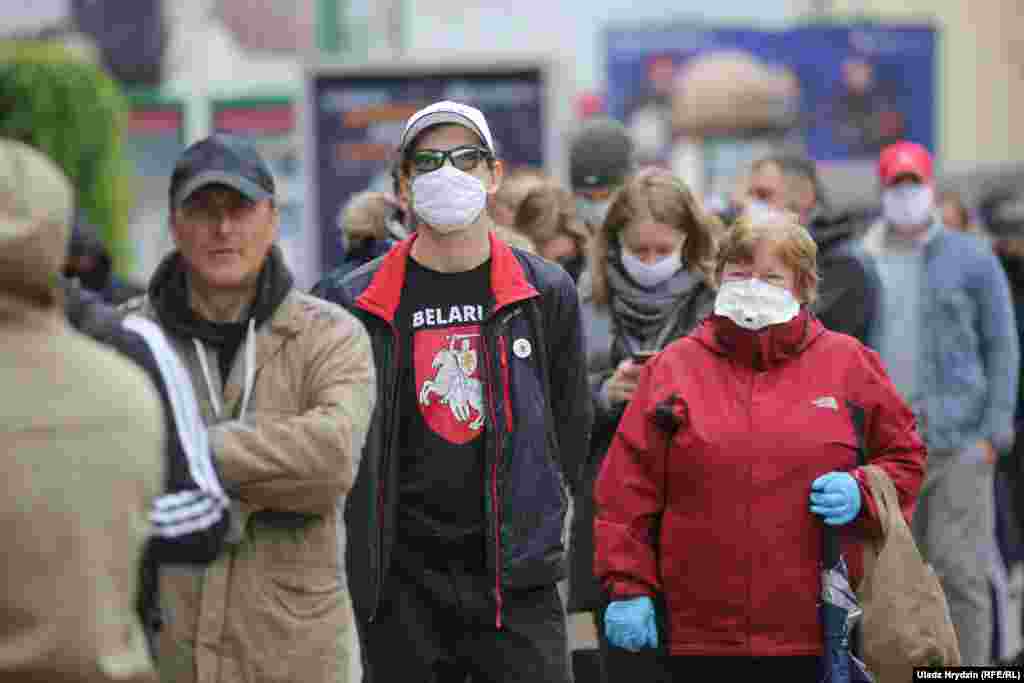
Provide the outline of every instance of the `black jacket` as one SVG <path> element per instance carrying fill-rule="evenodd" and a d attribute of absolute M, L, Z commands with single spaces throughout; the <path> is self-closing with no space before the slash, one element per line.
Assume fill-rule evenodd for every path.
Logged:
<path fill-rule="evenodd" d="M 502 590 L 550 585 L 565 576 L 565 552 L 562 540 L 568 502 L 564 484 L 574 491 L 588 450 L 592 419 L 576 288 L 568 275 L 559 265 L 509 247 L 491 236 L 492 311 L 481 327 L 484 340 L 484 402 L 489 415 L 486 443 L 488 478 L 483 492 L 487 514 L 487 564 L 494 577 L 498 605 L 496 623 L 500 625 Z M 389 565 L 395 533 L 398 474 L 396 417 L 399 411 L 397 330 L 392 322 L 399 304 L 412 237 L 379 259 L 340 279 L 329 276 L 314 288 L 313 294 L 346 307 L 364 323 L 372 338 L 379 392 L 355 487 L 347 499 L 348 579 L 356 614 L 364 624 L 374 618 Z"/>
<path fill-rule="evenodd" d="M 125 326 L 118 311 L 105 304 L 99 294 L 81 288 L 75 283 L 63 280 L 65 315 L 70 324 L 79 331 L 119 352 L 139 366 L 149 378 L 158 392 L 164 408 L 165 440 L 165 473 L 164 492 L 158 500 L 159 520 L 154 519 L 154 529 L 144 552 L 138 609 L 150 640 L 162 624 L 157 588 L 158 573 L 160 564 L 181 564 L 202 565 L 212 562 L 220 553 L 231 522 L 227 502 L 219 485 L 212 487 L 203 479 L 204 475 L 216 477 L 209 452 L 190 455 L 182 440 L 175 404 L 168 389 L 168 383 L 149 344 L 143 335 Z M 204 463 L 193 462 L 198 458 L 206 458 Z"/>
<path fill-rule="evenodd" d="M 871 328 L 880 312 L 881 300 L 881 280 L 873 258 L 860 248 L 858 231 L 854 220 L 850 216 L 841 215 L 832 217 L 821 216 L 811 219 L 809 229 L 818 247 L 818 268 L 821 279 L 817 300 L 811 309 L 828 329 L 855 337 L 864 344 L 868 344 Z"/>

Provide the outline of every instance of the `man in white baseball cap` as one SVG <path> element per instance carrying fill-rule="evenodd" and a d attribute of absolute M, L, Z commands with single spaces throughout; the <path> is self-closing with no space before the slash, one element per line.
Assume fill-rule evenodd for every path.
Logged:
<path fill-rule="evenodd" d="M 485 204 L 502 180 L 502 164 L 495 156 L 495 142 L 481 111 L 447 100 L 425 108 L 410 117 L 399 144 L 398 191 L 416 219 L 416 233 L 381 258 L 341 278 L 326 278 L 313 292 L 354 312 L 370 332 L 381 394 L 347 511 L 349 580 L 362 638 L 367 682 L 417 680 L 500 683 L 525 680 L 566 683 L 571 680 L 564 609 L 556 584 L 565 574 L 562 532 L 567 505 L 563 485 L 574 487 L 592 424 L 576 287 L 558 264 L 510 247 L 494 235 Z"/>

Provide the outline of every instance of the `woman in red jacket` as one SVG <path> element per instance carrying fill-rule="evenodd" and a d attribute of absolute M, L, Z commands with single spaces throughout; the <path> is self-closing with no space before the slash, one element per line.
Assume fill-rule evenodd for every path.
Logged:
<path fill-rule="evenodd" d="M 611 600 L 605 619 L 605 632 L 627 673 L 629 652 L 660 648 L 666 679 L 679 678 L 706 664 L 723 680 L 756 680 L 817 681 L 822 638 L 817 605 L 823 523 L 839 527 L 853 585 L 861 578 L 860 537 L 878 532 L 876 509 L 857 464 L 863 459 L 884 469 L 894 482 L 908 521 L 924 474 L 926 453 L 912 414 L 893 386 L 877 354 L 849 336 L 826 330 L 807 308 L 817 295 L 816 246 L 806 229 L 780 214 L 738 223 L 723 240 L 716 263 L 717 294 L 714 314 L 690 335 L 675 342 L 646 364 L 639 386 L 620 424 L 596 484 L 595 571 Z"/>

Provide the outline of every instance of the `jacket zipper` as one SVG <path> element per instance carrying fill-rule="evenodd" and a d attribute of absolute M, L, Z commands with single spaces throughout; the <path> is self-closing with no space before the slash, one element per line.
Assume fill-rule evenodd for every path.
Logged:
<path fill-rule="evenodd" d="M 495 430 L 496 448 L 491 474 L 491 491 L 495 530 L 495 590 L 496 610 L 495 625 L 499 631 L 503 627 L 502 560 L 501 526 L 502 522 L 500 498 L 498 487 L 498 466 L 501 461 L 503 436 Z M 495 405 L 493 385 L 495 379 L 489 343 L 490 337 L 485 335 L 483 347 L 488 370 L 487 386 L 489 411 L 492 425 L 497 426 L 497 413 Z M 496 335 L 500 342 L 502 353 L 505 349 L 505 340 L 501 331 L 513 317 L 521 313 L 521 309 L 517 308 L 502 317 L 495 325 Z M 511 431 L 510 411 L 506 417 L 509 421 L 508 431 Z M 509 399 L 506 382 L 505 397 Z M 491 318 L 497 313 L 499 309 L 492 313 Z M 506 403 L 507 409 L 510 403 Z"/>
<path fill-rule="evenodd" d="M 512 434 L 513 430 L 512 407 L 510 393 L 510 376 L 506 336 L 499 336 L 500 354 L 500 361 L 502 369 L 504 406 L 507 432 Z"/>

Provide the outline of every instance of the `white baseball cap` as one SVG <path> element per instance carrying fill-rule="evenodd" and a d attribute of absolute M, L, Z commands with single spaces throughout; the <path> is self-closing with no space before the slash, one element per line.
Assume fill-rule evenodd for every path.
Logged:
<path fill-rule="evenodd" d="M 492 135 L 483 113 L 474 107 L 451 101 L 442 101 L 430 105 L 418 111 L 408 119 L 401 140 L 399 148 L 399 155 L 404 157 L 408 145 L 422 132 L 432 126 L 443 124 L 453 124 L 467 128 L 478 136 L 492 155 L 496 153 L 495 147 Z"/>

